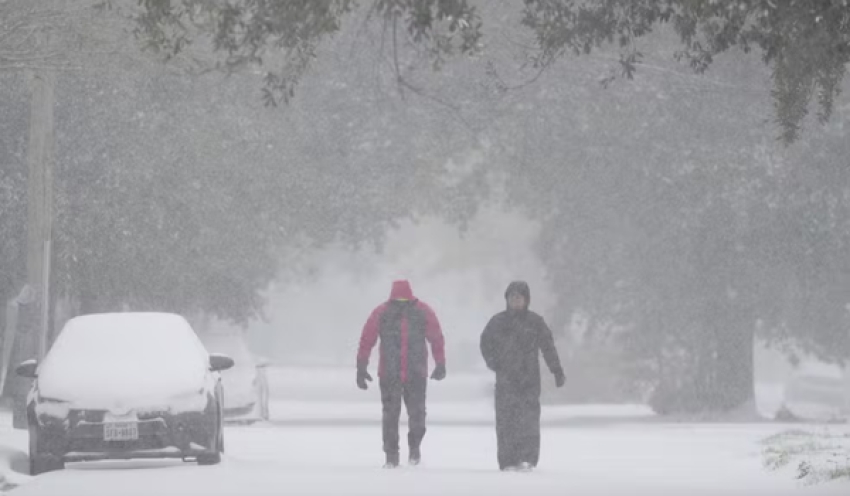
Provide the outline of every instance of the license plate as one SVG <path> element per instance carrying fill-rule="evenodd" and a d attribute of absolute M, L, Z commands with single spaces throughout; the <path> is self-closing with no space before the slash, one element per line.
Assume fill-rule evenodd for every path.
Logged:
<path fill-rule="evenodd" d="M 118 441 L 137 440 L 139 436 L 138 431 L 138 424 L 135 422 L 112 422 L 104 424 L 104 441 Z"/>

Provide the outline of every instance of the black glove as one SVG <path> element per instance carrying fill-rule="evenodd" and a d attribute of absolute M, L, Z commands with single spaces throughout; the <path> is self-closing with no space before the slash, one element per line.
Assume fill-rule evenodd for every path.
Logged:
<path fill-rule="evenodd" d="M 445 364 L 437 364 L 430 378 L 437 381 L 440 381 L 444 379 L 446 375 L 446 369 Z"/>
<path fill-rule="evenodd" d="M 554 374 L 556 387 L 560 388 L 561 387 L 565 384 L 565 375 L 563 371 L 564 370 L 557 370 Z"/>
<path fill-rule="evenodd" d="M 358 365 L 356 381 L 358 388 L 365 390 L 368 388 L 366 381 L 370 382 L 373 380 L 371 375 L 368 372 L 365 365 Z"/>

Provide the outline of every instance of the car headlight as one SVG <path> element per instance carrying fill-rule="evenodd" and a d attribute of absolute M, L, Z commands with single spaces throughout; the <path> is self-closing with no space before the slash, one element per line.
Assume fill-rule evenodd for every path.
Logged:
<path fill-rule="evenodd" d="M 66 401 L 42 396 L 37 398 L 35 405 L 35 412 L 37 417 L 47 417 L 57 419 L 67 419 L 71 409 L 71 403 Z"/>
<path fill-rule="evenodd" d="M 208 394 L 203 386 L 199 390 L 172 397 L 169 402 L 169 410 L 172 414 L 176 414 L 190 412 L 201 412 L 206 409 L 209 401 Z"/>

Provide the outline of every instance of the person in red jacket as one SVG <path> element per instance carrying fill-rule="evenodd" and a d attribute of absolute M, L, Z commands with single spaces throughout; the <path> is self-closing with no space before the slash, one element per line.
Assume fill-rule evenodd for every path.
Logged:
<path fill-rule="evenodd" d="M 409 430 L 408 435 L 409 461 L 413 466 L 421 461 L 421 443 L 426 431 L 426 395 L 428 371 L 428 343 L 431 348 L 435 364 L 431 379 L 438 381 L 444 379 L 446 374 L 444 344 L 444 337 L 438 320 L 433 310 L 424 302 L 414 297 L 409 281 L 401 280 L 393 282 L 389 300 L 380 305 L 372 311 L 363 328 L 357 355 L 357 386 L 366 391 L 367 383 L 373 379 L 367 370 L 371 351 L 380 339 L 378 374 L 383 410 L 382 422 L 383 448 L 386 455 L 386 468 L 398 467 L 399 461 L 399 420 L 403 399 L 408 415 Z"/>

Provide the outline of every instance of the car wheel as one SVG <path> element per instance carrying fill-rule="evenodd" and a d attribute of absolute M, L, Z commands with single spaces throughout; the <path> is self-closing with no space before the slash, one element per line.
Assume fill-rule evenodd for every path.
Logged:
<path fill-rule="evenodd" d="M 29 461 L 30 475 L 35 476 L 46 472 L 64 470 L 64 461 L 60 458 L 49 454 L 45 454 L 43 447 L 39 441 L 39 433 L 37 427 L 29 425 Z"/>
<path fill-rule="evenodd" d="M 217 439 L 215 445 L 214 451 L 209 453 L 200 454 L 196 458 L 198 465 L 215 465 L 220 463 L 222 458 L 221 454 L 224 450 L 223 435 L 219 426 Z"/>
<path fill-rule="evenodd" d="M 42 456 L 40 455 L 35 457 L 30 457 L 30 475 L 36 476 L 47 472 L 65 470 L 64 461 L 54 456 Z"/>
<path fill-rule="evenodd" d="M 207 465 L 215 465 L 221 463 L 221 453 L 217 451 L 216 452 L 199 455 L 197 457 L 197 461 L 198 465 L 206 466 Z"/>
<path fill-rule="evenodd" d="M 215 445 L 214 451 L 210 453 L 199 454 L 196 458 L 198 465 L 215 465 L 220 463 L 222 458 L 221 454 L 224 450 L 223 435 L 219 426 L 217 439 Z"/>

